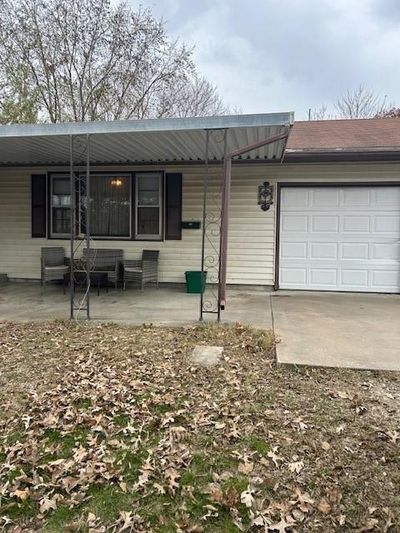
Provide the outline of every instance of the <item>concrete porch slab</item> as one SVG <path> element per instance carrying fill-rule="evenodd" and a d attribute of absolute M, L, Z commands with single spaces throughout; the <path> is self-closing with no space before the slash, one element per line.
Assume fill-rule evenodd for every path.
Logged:
<path fill-rule="evenodd" d="M 279 363 L 320 366 L 344 367 L 364 369 L 400 370 L 400 296 L 395 295 L 308 292 L 298 291 L 279 291 L 271 295 L 275 329 L 275 333 L 280 341 L 277 346 L 277 359 Z"/>
<path fill-rule="evenodd" d="M 199 323 L 199 295 L 186 293 L 182 287 L 165 287 L 161 285 L 159 289 L 149 286 L 143 291 L 131 287 L 125 290 L 110 288 L 108 293 L 102 288 L 99 297 L 95 290 L 91 290 L 91 318 L 98 321 L 123 323 L 136 325 L 147 324 L 175 326 Z M 69 318 L 69 293 L 64 295 L 61 285 L 48 284 L 41 288 L 39 283 L 29 282 L 10 282 L 0 286 L 0 320 L 21 321 L 36 321 Z M 273 328 L 268 294 L 264 291 L 254 291 L 242 289 L 232 289 L 227 291 L 227 309 L 222 314 L 222 321 L 229 323 L 239 322 L 259 328 Z M 214 321 L 214 316 L 208 315 L 205 320 Z M 85 318 L 85 313 L 81 312 L 81 317 Z"/>

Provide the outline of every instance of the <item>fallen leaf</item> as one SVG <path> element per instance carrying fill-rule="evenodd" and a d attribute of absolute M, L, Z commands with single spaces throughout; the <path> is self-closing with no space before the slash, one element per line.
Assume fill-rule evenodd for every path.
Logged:
<path fill-rule="evenodd" d="M 57 508 L 57 504 L 56 499 L 54 499 L 44 498 L 40 500 L 40 513 L 43 514 L 47 513 L 50 510 L 56 510 Z"/>
<path fill-rule="evenodd" d="M 386 433 L 389 438 L 390 442 L 396 444 L 398 439 L 399 439 L 399 432 L 395 430 L 393 431 L 387 431 L 387 433 Z"/>
<path fill-rule="evenodd" d="M 247 508 L 251 508 L 254 502 L 254 499 L 251 492 L 250 487 L 249 488 L 241 493 L 240 498 L 241 503 L 243 503 Z"/>
<path fill-rule="evenodd" d="M 328 502 L 326 498 L 322 498 L 319 503 L 318 506 L 318 510 L 324 514 L 329 514 L 331 511 L 331 506 L 329 502 Z"/>
<path fill-rule="evenodd" d="M 242 463 L 239 463 L 238 467 L 238 471 L 243 474 L 246 475 L 250 474 L 253 471 L 254 467 L 254 463 L 246 461 L 247 462 Z"/>
<path fill-rule="evenodd" d="M 302 461 L 296 461 L 298 462 L 293 462 L 288 464 L 288 467 L 290 471 L 297 474 L 301 472 L 301 471 L 304 467 L 304 462 Z"/>
<path fill-rule="evenodd" d="M 274 446 L 271 451 L 268 452 L 267 455 L 272 460 L 276 467 L 279 467 L 279 461 L 283 461 L 283 458 L 278 455 L 277 452 L 279 448 L 278 446 Z"/>
<path fill-rule="evenodd" d="M 29 489 L 20 490 L 18 489 L 14 491 L 13 495 L 19 499 L 23 501 L 27 500 L 30 496 L 30 492 Z"/>

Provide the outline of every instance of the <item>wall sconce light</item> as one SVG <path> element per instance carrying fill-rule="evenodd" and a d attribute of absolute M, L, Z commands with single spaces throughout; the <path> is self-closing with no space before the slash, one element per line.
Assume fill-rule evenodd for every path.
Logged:
<path fill-rule="evenodd" d="M 273 200 L 272 195 L 273 189 L 272 185 L 269 184 L 269 182 L 264 182 L 263 184 L 258 187 L 258 203 L 263 211 L 267 211 L 273 203 Z"/>
<path fill-rule="evenodd" d="M 111 185 L 114 186 L 118 187 L 122 186 L 122 180 L 117 178 L 116 179 L 112 179 L 111 181 Z"/>

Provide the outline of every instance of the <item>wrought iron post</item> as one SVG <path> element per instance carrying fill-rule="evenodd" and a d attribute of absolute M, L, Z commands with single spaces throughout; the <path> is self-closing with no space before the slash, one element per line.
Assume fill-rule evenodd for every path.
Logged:
<path fill-rule="evenodd" d="M 73 135 L 70 135 L 70 205 L 70 278 L 70 318 L 73 319 L 75 307 L 74 300 L 74 294 L 75 290 L 74 283 L 74 248 L 76 225 L 76 201 L 75 190 L 74 167 L 74 139 Z"/>
<path fill-rule="evenodd" d="M 87 319 L 90 320 L 90 217 L 90 210 L 91 212 L 90 203 L 90 136 L 88 133 L 86 136 L 86 222 L 85 226 L 86 232 L 86 247 L 87 251 L 86 260 L 86 285 L 87 289 L 86 300 L 86 311 Z"/>
<path fill-rule="evenodd" d="M 84 138 L 83 149 L 79 156 L 78 162 L 76 162 L 76 152 L 80 139 L 76 136 L 70 135 L 70 142 L 70 222 L 71 226 L 70 237 L 70 319 L 77 319 L 81 311 L 86 311 L 86 318 L 90 320 L 90 272 L 91 268 L 90 259 L 90 247 L 91 243 L 90 232 L 90 137 L 88 133 Z M 76 255 L 84 242 L 86 244 L 87 252 L 86 262 L 81 261 L 81 268 L 85 274 L 85 280 L 84 293 L 80 298 L 76 293 Z M 86 159 L 86 168 L 84 173 L 75 171 L 75 165 L 79 164 L 81 169 Z M 81 234 L 81 228 L 82 220 L 84 220 L 85 228 L 85 238 Z M 82 202 L 81 196 L 83 193 L 86 201 Z M 77 205 L 79 208 L 79 215 L 77 218 Z M 77 194 L 79 200 L 78 205 L 76 201 Z"/>
<path fill-rule="evenodd" d="M 205 163 L 204 185 L 203 198 L 203 216 L 202 239 L 201 262 L 201 272 L 207 271 L 207 279 L 204 292 L 200 296 L 200 320 L 203 320 L 205 314 L 214 314 L 219 322 L 221 312 L 219 287 L 220 289 L 220 263 L 221 255 L 220 251 L 221 237 L 221 217 L 222 213 L 221 206 L 221 191 L 223 182 L 221 174 L 219 182 L 214 179 L 210 183 L 210 146 L 216 147 L 223 142 L 223 150 L 217 150 L 218 153 L 226 153 L 227 139 L 227 129 L 220 129 L 216 130 L 206 130 Z"/>
<path fill-rule="evenodd" d="M 205 170 L 203 184 L 203 206 L 202 229 L 202 242 L 201 265 L 201 271 L 203 276 L 205 262 L 205 233 L 206 223 L 207 201 L 208 184 L 209 174 L 209 144 L 210 130 L 206 130 L 205 151 Z M 204 293 L 205 292 L 201 291 L 200 300 L 200 321 L 203 321 L 204 307 L 203 309 L 204 301 Z"/>

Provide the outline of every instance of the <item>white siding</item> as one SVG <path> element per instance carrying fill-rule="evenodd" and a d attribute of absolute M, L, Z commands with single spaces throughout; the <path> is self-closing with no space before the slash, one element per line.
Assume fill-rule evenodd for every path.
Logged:
<path fill-rule="evenodd" d="M 228 283 L 243 284 L 271 285 L 272 252 L 273 244 L 273 212 L 263 213 L 257 205 L 257 189 L 260 182 L 262 170 L 258 167 L 249 169 L 235 168 L 233 172 L 230 235 Z M 13 278 L 31 278 L 38 279 L 40 275 L 40 250 L 41 246 L 63 245 L 69 255 L 69 240 L 31 239 L 31 197 L 30 186 L 32 173 L 40 173 L 47 169 L 35 169 L 4 169 L 0 171 L 0 272 L 6 273 Z M 127 259 L 140 257 L 143 248 L 153 248 L 160 249 L 160 282 L 184 282 L 184 270 L 200 269 L 201 230 L 182 230 L 182 240 L 176 241 L 153 242 L 114 240 L 110 241 L 94 241 L 97 247 L 123 248 Z M 167 172 L 183 172 L 183 220 L 202 220 L 204 168 L 194 166 L 183 168 L 167 168 Z M 210 209 L 216 211 L 220 208 L 221 169 L 210 168 L 211 195 L 209 199 Z M 125 170 L 139 170 L 130 168 Z"/>
<path fill-rule="evenodd" d="M 238 165 L 233 168 L 229 240 L 228 283 L 272 286 L 274 282 L 275 214 L 274 206 L 267 212 L 262 212 L 257 203 L 257 187 L 266 180 L 272 183 L 291 181 L 400 181 L 400 163 L 375 163 L 363 164 L 349 163 L 345 164 L 317 164 L 313 165 L 295 164 L 274 164 Z M 31 239 L 31 214 L 30 177 L 32 173 L 39 173 L 47 169 L 0 169 L 0 273 L 6 272 L 12 278 L 40 278 L 40 246 L 61 244 L 68 251 L 69 241 L 63 240 Z M 183 282 L 185 269 L 200 269 L 201 230 L 183 230 L 181 241 L 147 242 L 123 241 L 97 241 L 97 247 L 119 247 L 124 249 L 126 258 L 138 258 L 143 248 L 160 248 L 160 280 L 166 282 Z M 183 220 L 201 220 L 204 169 L 200 166 L 166 168 L 170 172 L 183 172 Z M 214 181 L 215 203 L 219 205 L 217 194 L 222 171 L 215 168 L 210 169 L 210 179 Z M 141 170 L 132 167 L 123 170 Z M 48 169 L 53 171 L 61 169 Z"/>

